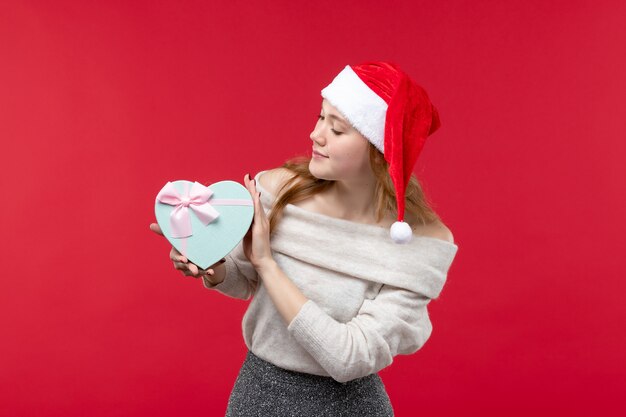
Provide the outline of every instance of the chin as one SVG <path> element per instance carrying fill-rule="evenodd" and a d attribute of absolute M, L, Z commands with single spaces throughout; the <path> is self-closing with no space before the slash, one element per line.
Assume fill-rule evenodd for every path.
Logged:
<path fill-rule="evenodd" d="M 325 176 L 323 172 L 319 172 L 321 171 L 312 165 L 314 165 L 314 161 L 312 158 L 309 164 L 309 172 L 315 177 L 319 179 L 328 180 L 332 180 L 332 178 L 327 178 L 329 177 Z"/>

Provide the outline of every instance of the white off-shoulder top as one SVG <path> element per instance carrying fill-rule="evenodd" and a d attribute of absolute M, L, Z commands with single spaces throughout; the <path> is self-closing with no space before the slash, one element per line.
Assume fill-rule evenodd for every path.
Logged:
<path fill-rule="evenodd" d="M 391 364 L 395 355 L 414 353 L 424 345 L 433 330 L 426 307 L 431 299 L 437 298 L 445 283 L 448 271 L 458 250 L 457 244 L 434 238 L 415 235 L 409 244 L 396 244 L 390 238 L 388 228 L 349 221 L 306 210 L 291 204 L 285 207 L 280 221 L 271 239 L 271 246 L 276 263 L 308 299 L 294 319 L 287 325 L 275 307 L 256 271 L 244 255 L 241 242 L 225 259 L 226 274 L 224 281 L 214 286 L 204 281 L 205 287 L 235 298 L 246 300 L 253 297 L 243 318 L 242 327 L 245 344 L 256 355 L 284 369 L 332 377 L 341 383 L 377 372 Z M 262 187 L 258 178 L 266 171 L 261 171 L 255 177 L 264 210 L 269 215 L 275 197 Z"/>

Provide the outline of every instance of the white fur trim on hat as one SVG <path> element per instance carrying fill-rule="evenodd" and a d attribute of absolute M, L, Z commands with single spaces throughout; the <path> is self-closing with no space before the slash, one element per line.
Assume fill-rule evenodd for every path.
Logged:
<path fill-rule="evenodd" d="M 371 142 L 384 155 L 384 138 L 386 111 L 388 107 L 387 103 L 366 85 L 348 64 L 333 80 L 328 86 L 321 90 L 322 97 L 328 100 L 347 120 L 350 124 Z"/>

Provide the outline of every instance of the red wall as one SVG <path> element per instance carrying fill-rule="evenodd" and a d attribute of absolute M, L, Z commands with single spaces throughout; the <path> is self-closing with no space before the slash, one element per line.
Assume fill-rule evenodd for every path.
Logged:
<path fill-rule="evenodd" d="M 149 231 L 155 195 L 167 180 L 190 179 L 211 183 L 278 166 L 287 158 L 310 150 L 309 134 L 320 106 L 319 92 L 344 65 L 372 59 L 395 60 L 426 89 L 441 114 L 442 128 L 430 138 L 415 170 L 437 210 L 453 232 L 460 249 L 441 297 L 430 304 L 434 331 L 427 345 L 415 355 L 399 357 L 381 373 L 398 416 L 567 416 L 616 415 L 626 409 L 623 394 L 626 383 L 624 281 L 626 90 L 626 4 L 622 1 L 566 1 L 330 2 L 225 2 L 173 1 L 13 1 L 0 4 L 0 152 L 2 289 L 0 293 L 0 416 L 221 416 L 245 353 L 240 321 L 248 303 L 205 290 L 199 281 L 179 275 L 168 259 L 169 245 Z"/>

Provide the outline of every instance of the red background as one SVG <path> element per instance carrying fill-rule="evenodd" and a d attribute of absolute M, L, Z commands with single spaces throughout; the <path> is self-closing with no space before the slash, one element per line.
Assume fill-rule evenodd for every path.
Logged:
<path fill-rule="evenodd" d="M 241 333 L 241 318 L 248 304 L 205 289 L 198 280 L 183 277 L 170 265 L 167 242 L 149 231 L 155 195 L 167 180 L 192 179 L 211 183 L 278 166 L 289 157 L 307 152 L 321 99 L 318 92 L 347 64 L 373 59 L 395 60 L 425 88 L 440 112 L 443 127 L 429 139 L 415 170 L 460 248 L 441 297 L 430 304 L 434 331 L 428 343 L 415 355 L 399 357 L 381 373 L 398 416 L 578 416 L 623 414 L 626 379 L 624 281 L 626 90 L 626 3 L 622 1 L 564 1 L 332 2 L 209 2 L 172 0 L 155 2 L 102 1 L 4 2 L 0 6 L 0 132 L 2 289 L 0 293 L 0 416 L 221 416 L 246 350 Z"/>

